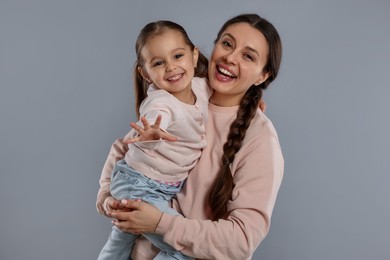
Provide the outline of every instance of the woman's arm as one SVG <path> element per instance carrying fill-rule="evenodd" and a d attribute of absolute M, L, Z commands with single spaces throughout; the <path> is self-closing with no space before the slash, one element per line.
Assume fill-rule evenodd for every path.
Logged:
<path fill-rule="evenodd" d="M 235 168 L 234 181 L 235 185 L 231 200 L 228 205 L 229 217 L 216 221 L 184 218 L 180 216 L 174 216 L 167 214 L 163 214 L 155 208 L 145 203 L 127 201 L 127 207 L 135 210 L 131 212 L 112 213 L 112 217 L 120 220 L 113 223 L 124 231 L 140 233 L 153 232 L 164 235 L 164 241 L 185 254 L 204 259 L 248 259 L 267 234 L 270 226 L 270 221 L 277 194 L 282 180 L 284 163 L 277 137 L 274 137 L 252 142 L 249 149 L 238 158 L 240 162 L 233 166 Z"/>
<path fill-rule="evenodd" d="M 228 204 L 228 218 L 215 221 L 190 219 L 163 214 L 161 219 L 156 229 L 156 233 L 164 235 L 164 241 L 185 254 L 207 259 L 246 259 L 250 257 L 269 231 L 271 218 L 278 191 L 281 183 L 284 169 L 284 161 L 277 138 L 273 136 L 266 137 L 258 136 L 257 140 L 252 140 L 248 147 L 242 147 L 245 151 L 236 154 L 236 159 L 232 166 L 234 185 L 231 199 Z"/>
<path fill-rule="evenodd" d="M 98 212 L 103 215 L 106 215 L 106 211 L 113 208 L 117 202 L 115 200 L 112 196 L 111 198 L 110 189 L 111 174 L 115 164 L 118 160 L 123 159 L 128 149 L 128 147 L 124 141 L 131 138 L 130 131 L 124 138 L 118 139 L 112 144 L 110 151 L 103 168 L 99 181 L 100 187 L 97 196 L 96 207 Z"/>

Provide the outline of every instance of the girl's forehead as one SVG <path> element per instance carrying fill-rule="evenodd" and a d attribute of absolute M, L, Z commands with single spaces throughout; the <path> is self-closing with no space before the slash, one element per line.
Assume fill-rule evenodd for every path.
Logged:
<path fill-rule="evenodd" d="M 148 41 L 155 40 L 161 40 L 161 38 L 169 38 L 174 39 L 178 41 L 184 41 L 184 39 L 183 35 L 179 31 L 172 29 L 166 29 L 162 31 L 151 35 L 148 40 Z"/>
<path fill-rule="evenodd" d="M 180 32 L 173 30 L 168 30 L 164 32 L 156 34 L 151 37 L 146 41 L 145 45 L 142 49 L 141 54 L 144 57 L 156 56 L 160 56 L 171 52 L 180 49 L 190 49 L 187 43 L 184 39 Z"/>

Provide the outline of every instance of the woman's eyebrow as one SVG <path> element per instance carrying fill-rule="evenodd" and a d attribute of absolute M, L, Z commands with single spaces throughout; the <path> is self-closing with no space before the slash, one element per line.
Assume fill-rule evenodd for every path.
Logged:
<path fill-rule="evenodd" d="M 250 51 L 255 53 L 256 55 L 260 57 L 260 56 L 257 50 L 249 46 L 245 46 L 246 49 L 250 50 Z M 236 39 L 232 34 L 228 33 L 226 33 L 221 36 L 226 36 L 230 38 L 232 38 L 236 43 Z"/>
<path fill-rule="evenodd" d="M 260 57 L 260 56 L 256 49 L 252 48 L 253 47 L 246 46 L 246 48 L 253 52 L 258 56 Z"/>
<path fill-rule="evenodd" d="M 228 33 L 225 33 L 221 36 L 227 36 L 233 39 L 234 41 L 235 39 L 235 38 L 232 34 Z"/>

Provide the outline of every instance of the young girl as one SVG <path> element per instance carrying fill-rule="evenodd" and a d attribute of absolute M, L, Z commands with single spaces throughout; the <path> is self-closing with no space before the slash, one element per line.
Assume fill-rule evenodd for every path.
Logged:
<path fill-rule="evenodd" d="M 137 132 L 133 129 L 125 158 L 117 162 L 112 172 L 110 189 L 111 195 L 117 199 L 141 199 L 170 214 L 177 215 L 179 214 L 169 206 L 169 202 L 174 195 L 179 192 L 189 172 L 196 164 L 201 154 L 202 149 L 206 147 L 205 126 L 207 115 L 207 107 L 210 91 L 204 78 L 207 72 L 207 60 L 192 43 L 184 29 L 179 25 L 170 21 L 158 21 L 147 24 L 141 31 L 137 39 L 136 46 L 137 60 L 135 66 L 135 80 L 136 106 L 138 113 L 144 126 L 149 127 L 146 122 L 153 122 L 157 120 L 158 129 L 176 137 L 168 140 L 177 140 L 173 142 L 166 142 L 162 140 L 143 142 L 143 134 L 140 139 Z M 113 226 L 109 239 L 97 259 L 129 259 L 133 245 L 138 235 L 124 232 Z M 162 236 L 154 234 L 143 235 L 162 251 L 155 259 L 190 259 L 163 242 Z"/>
<path fill-rule="evenodd" d="M 209 105 L 207 127 L 207 146 L 197 164 L 191 171 L 182 190 L 173 201 L 173 207 L 182 213 L 186 218 L 165 213 L 144 202 L 128 200 L 121 204 L 110 196 L 108 191 L 103 185 L 98 193 L 97 206 L 101 213 L 116 219 L 113 224 L 125 232 L 152 233 L 164 235 L 164 241 L 180 251 L 197 259 L 251 259 L 253 253 L 270 230 L 272 213 L 284 172 L 284 161 L 277 134 L 270 120 L 257 107 L 263 91 L 277 77 L 282 55 L 282 46 L 278 32 L 271 23 L 255 14 L 243 14 L 228 20 L 221 28 L 216 38 L 209 65 L 208 81 L 213 90 Z M 102 172 L 101 180 L 104 184 L 112 166 L 119 158 L 123 158 L 126 148 L 123 139 L 118 139 L 113 145 Z M 139 239 L 133 251 L 132 259 L 152 259 L 156 253 L 146 239 Z M 119 208 L 126 206 L 125 211 Z"/>

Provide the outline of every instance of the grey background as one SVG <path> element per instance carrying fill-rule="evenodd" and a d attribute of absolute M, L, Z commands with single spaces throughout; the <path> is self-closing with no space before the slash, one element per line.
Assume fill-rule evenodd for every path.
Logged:
<path fill-rule="evenodd" d="M 252 259 L 288 260 L 357 259 L 390 259 L 389 239 L 390 229 L 389 182 L 390 137 L 389 103 L 390 87 L 390 2 L 386 0 L 359 1 L 280 1 L 274 0 L 230 1 L 104 1 L 82 0 L 54 1 L 0 0 L 0 259 L 95 259 L 110 230 L 109 220 L 95 213 L 95 201 L 100 173 L 112 142 L 129 130 L 128 123 L 134 119 L 131 75 L 135 39 L 141 27 L 152 20 L 171 19 L 183 25 L 193 40 L 208 57 L 216 34 L 225 19 L 243 12 L 256 12 L 270 20 L 280 32 L 284 45 L 284 57 L 279 77 L 265 95 L 268 106 L 267 113 L 277 127 L 285 158 L 285 176 L 274 212 L 270 233 L 257 250 Z"/>

